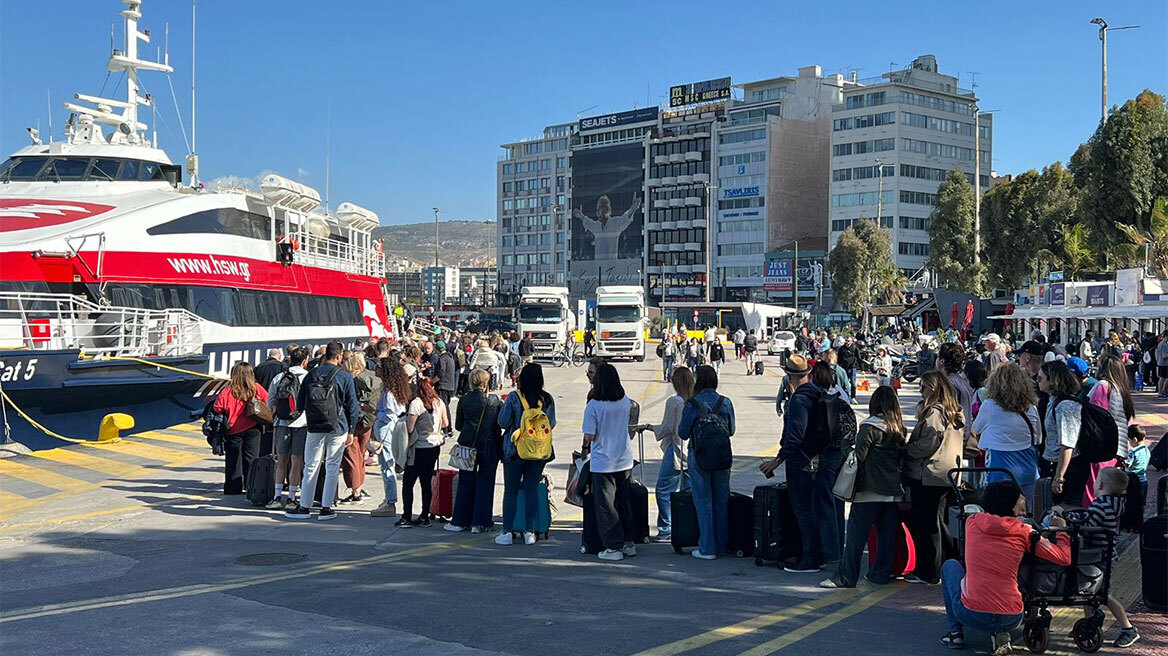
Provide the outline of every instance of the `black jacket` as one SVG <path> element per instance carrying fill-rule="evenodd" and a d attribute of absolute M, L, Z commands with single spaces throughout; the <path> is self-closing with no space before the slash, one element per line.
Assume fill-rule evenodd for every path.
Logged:
<path fill-rule="evenodd" d="M 787 403 L 779 455 L 780 459 L 787 461 L 804 462 L 818 455 L 827 441 L 825 417 L 818 417 L 815 411 L 825 396 L 825 392 L 813 383 L 805 383 L 797 388 Z"/>
<path fill-rule="evenodd" d="M 435 375 L 440 379 L 437 384 L 437 389 L 445 391 L 453 392 L 457 391 L 458 378 L 457 375 L 457 366 L 453 356 L 447 351 L 443 350 L 436 363 L 433 369 Z"/>
<path fill-rule="evenodd" d="M 858 368 L 859 364 L 859 348 L 854 344 L 851 346 L 844 344 L 837 351 L 838 365 L 846 370 L 850 370 Z"/>
<path fill-rule="evenodd" d="M 521 357 L 526 357 L 533 356 L 535 351 L 533 342 L 529 337 L 524 337 L 519 343 L 518 352 Z"/>
<path fill-rule="evenodd" d="M 495 395 L 485 394 L 480 390 L 475 390 L 460 397 L 455 418 L 455 429 L 458 433 L 458 444 L 465 446 L 473 446 L 480 449 L 484 447 L 487 440 L 491 441 L 497 454 L 502 454 L 502 430 L 496 423 L 503 403 Z"/>
<path fill-rule="evenodd" d="M 286 371 L 287 369 L 283 362 L 270 358 L 261 364 L 255 367 L 254 374 L 257 383 L 267 389 L 275 379 L 277 375 Z"/>

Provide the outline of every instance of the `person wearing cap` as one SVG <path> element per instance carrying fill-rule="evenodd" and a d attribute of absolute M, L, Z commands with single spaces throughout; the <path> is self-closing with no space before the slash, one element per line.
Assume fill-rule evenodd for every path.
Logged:
<path fill-rule="evenodd" d="M 992 375 L 993 371 L 1000 365 L 1007 363 L 1007 359 L 1002 344 L 1001 338 L 995 333 L 990 333 L 986 335 L 984 344 L 986 351 L 983 357 L 983 361 L 987 369 L 987 373 Z"/>
<path fill-rule="evenodd" d="M 1078 400 L 1085 403 L 1089 401 L 1090 394 L 1097 382 L 1095 378 L 1090 375 L 1087 361 L 1079 357 L 1072 357 L 1067 360 L 1066 364 L 1069 370 L 1076 378 L 1079 383 L 1076 393 L 1073 396 Z"/>
<path fill-rule="evenodd" d="M 783 564 L 786 571 L 799 573 L 818 572 L 823 565 L 840 561 L 841 547 L 832 487 L 843 460 L 842 450 L 825 450 L 828 440 L 826 423 L 811 420 L 815 409 L 826 396 L 826 392 L 811 381 L 811 367 L 804 356 L 793 354 L 783 366 L 792 395 L 787 403 L 779 453 L 775 458 L 760 465 L 760 471 L 769 475 L 781 464 L 785 465 L 791 502 L 801 534 L 803 554 L 796 562 Z M 818 457 L 818 467 L 811 465 Z"/>
<path fill-rule="evenodd" d="M 1039 417 L 1046 417 L 1049 402 L 1049 395 L 1041 390 L 1038 381 L 1038 377 L 1041 366 L 1046 362 L 1046 354 L 1050 349 L 1046 344 L 1032 339 L 1024 343 L 1018 350 L 1017 362 L 1030 377 L 1033 382 L 1033 387 L 1038 398 L 1037 408 Z M 1039 460 L 1041 477 L 1049 477 L 1052 472 L 1050 466 L 1046 460 Z M 1045 443 L 1045 423 L 1040 430 L 1041 435 L 1036 443 L 1041 453 Z"/>

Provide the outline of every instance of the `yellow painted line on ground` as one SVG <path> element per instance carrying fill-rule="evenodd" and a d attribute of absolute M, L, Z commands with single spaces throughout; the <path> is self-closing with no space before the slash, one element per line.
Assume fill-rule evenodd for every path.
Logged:
<path fill-rule="evenodd" d="M 2 491 L 0 491 L 0 506 L 6 506 L 25 503 L 31 500 L 15 494 Z"/>
<path fill-rule="evenodd" d="M 85 488 L 91 484 L 89 482 L 66 476 L 10 458 L 8 459 L 0 460 L 0 473 L 61 491 L 75 492 Z"/>
<path fill-rule="evenodd" d="M 120 607 L 221 592 L 265 584 L 366 567 L 371 565 L 390 563 L 417 556 L 426 556 L 487 542 L 485 537 L 469 541 L 447 542 L 363 558 L 292 569 L 266 575 L 239 578 L 218 583 L 181 586 L 61 603 L 29 607 L 0 613 L 0 624 L 49 616 L 54 616 L 113 607 Z"/>
<path fill-rule="evenodd" d="M 121 514 L 146 508 L 147 504 L 136 504 L 134 505 L 124 506 L 59 517 L 32 522 L 0 526 L 0 532 L 13 530 L 17 529 L 59 524 L 104 516 Z"/>
<path fill-rule="evenodd" d="M 178 425 L 168 427 L 168 430 L 173 430 L 198 434 L 202 435 L 202 429 L 200 425 L 194 424 L 180 424 Z"/>
<path fill-rule="evenodd" d="M 180 450 L 159 446 L 142 441 L 122 439 L 115 442 L 104 443 L 98 442 L 91 445 L 98 450 L 125 453 L 139 457 L 155 460 L 168 465 L 183 463 L 202 458 L 201 454 L 196 454 L 186 450 Z"/>
<path fill-rule="evenodd" d="M 903 586 L 898 583 L 890 583 L 873 592 L 869 593 L 841 608 L 827 615 L 741 653 L 739 656 L 766 656 L 793 644 L 859 613 L 879 603 L 899 591 Z"/>
<path fill-rule="evenodd" d="M 790 606 L 779 611 L 760 615 L 741 622 L 713 629 L 697 635 L 639 652 L 633 656 L 671 656 L 707 646 L 711 644 L 745 635 L 850 599 L 858 594 L 854 588 L 850 590 L 840 590 L 817 599 Z"/>
<path fill-rule="evenodd" d="M 136 478 L 149 475 L 157 470 L 90 455 L 69 449 L 52 449 L 50 450 L 32 452 L 30 456 L 42 459 L 76 466 L 99 472 L 114 477 L 131 477 Z"/>
<path fill-rule="evenodd" d="M 191 438 L 164 434 L 152 431 L 149 431 L 132 436 L 136 439 L 138 438 L 183 445 L 192 446 L 200 446 L 209 449 L 206 440 L 201 438 Z"/>

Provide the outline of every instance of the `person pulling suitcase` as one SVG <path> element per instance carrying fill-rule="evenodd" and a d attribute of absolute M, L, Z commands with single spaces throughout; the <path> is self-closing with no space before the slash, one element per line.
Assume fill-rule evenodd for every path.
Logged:
<path fill-rule="evenodd" d="M 588 542 L 589 524 L 594 524 L 602 548 L 597 555 L 600 560 L 619 561 L 637 554 L 635 544 L 638 539 L 637 522 L 633 510 L 634 482 L 631 475 L 634 464 L 632 442 L 630 434 L 631 401 L 623 389 L 617 370 L 607 362 L 596 363 L 582 425 L 583 450 L 590 452 L 591 499 L 594 512 L 589 513 L 587 500 L 585 504 L 585 539 L 582 549 L 585 553 L 590 551 Z M 647 490 L 644 494 L 646 534 L 647 530 Z"/>
<path fill-rule="evenodd" d="M 710 365 L 700 365 L 695 372 L 694 396 L 685 404 L 678 430 L 679 439 L 689 442 L 687 459 L 694 504 L 697 511 L 699 530 L 698 548 L 692 552 L 693 557 L 710 561 L 726 553 L 729 536 L 728 508 L 730 492 L 730 473 L 733 457 L 730 440 L 735 431 L 734 410 L 730 399 L 717 393 L 718 374 Z"/>

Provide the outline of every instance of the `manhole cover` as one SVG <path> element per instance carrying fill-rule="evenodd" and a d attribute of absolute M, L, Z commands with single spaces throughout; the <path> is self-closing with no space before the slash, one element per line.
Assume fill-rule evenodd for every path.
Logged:
<path fill-rule="evenodd" d="M 303 561 L 308 557 L 304 554 L 282 553 L 259 553 L 242 556 L 237 558 L 233 562 L 236 564 L 246 566 L 276 566 L 287 565 Z"/>

